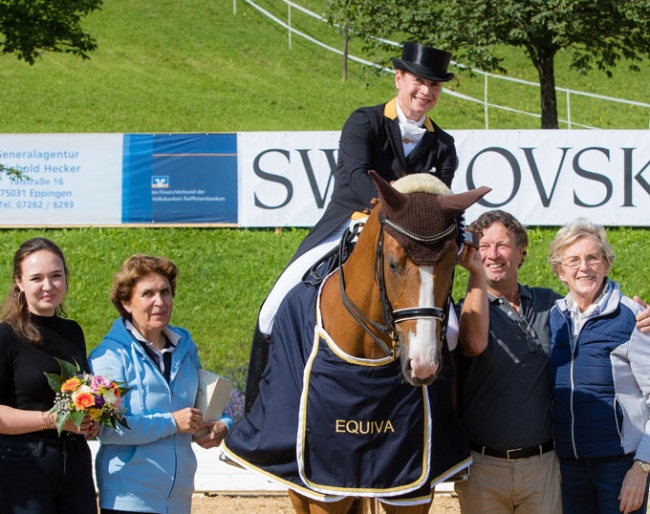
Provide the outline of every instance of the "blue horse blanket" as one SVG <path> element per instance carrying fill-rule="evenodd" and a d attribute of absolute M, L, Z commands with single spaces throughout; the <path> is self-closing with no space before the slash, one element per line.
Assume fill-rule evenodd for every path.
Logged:
<path fill-rule="evenodd" d="M 471 460 L 468 441 L 451 402 L 452 379 L 450 354 L 444 351 L 442 372 L 430 387 L 414 387 L 403 380 L 399 360 L 389 357 L 379 360 L 358 359 L 344 353 L 327 334 L 320 321 L 319 286 L 301 283 L 288 294 L 277 313 L 269 346 L 268 360 L 261 379 L 258 396 L 248 414 L 237 423 L 224 442 L 223 451 L 233 461 L 272 480 L 311 498 L 326 501 L 346 496 L 366 496 L 397 504 L 422 503 L 429 500 L 432 487 L 469 466 Z"/>

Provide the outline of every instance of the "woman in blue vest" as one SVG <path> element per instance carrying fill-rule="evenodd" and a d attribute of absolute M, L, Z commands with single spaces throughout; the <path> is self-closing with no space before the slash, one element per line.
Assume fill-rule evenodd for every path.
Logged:
<path fill-rule="evenodd" d="M 617 283 L 607 278 L 615 258 L 603 227 L 581 218 L 561 228 L 551 245 L 549 260 L 554 272 L 569 288 L 570 292 L 564 299 L 558 300 L 551 312 L 552 341 L 550 367 L 554 395 L 553 412 L 553 426 L 557 454 L 560 460 L 564 514 L 646 513 L 648 490 L 647 477 L 650 470 L 650 336 L 642 334 L 636 326 L 636 316 L 642 309 L 640 305 L 622 294 Z"/>

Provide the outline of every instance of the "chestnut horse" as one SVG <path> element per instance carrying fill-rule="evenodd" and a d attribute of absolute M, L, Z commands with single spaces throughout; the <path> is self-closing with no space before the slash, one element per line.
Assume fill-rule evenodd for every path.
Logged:
<path fill-rule="evenodd" d="M 359 232 L 348 233 L 342 240 L 339 258 L 342 264 L 319 284 L 300 284 L 288 295 L 277 314 L 258 397 L 246 417 L 237 424 L 224 443 L 224 452 L 229 459 L 288 487 L 293 506 L 298 514 L 336 514 L 375 511 L 371 498 L 379 498 L 387 513 L 424 514 L 430 510 L 432 486 L 470 465 L 469 449 L 454 453 L 454 429 L 442 428 L 449 411 L 438 407 L 434 380 L 440 372 L 445 323 L 458 251 L 458 216 L 490 190 L 484 187 L 454 196 L 440 181 L 427 174 L 409 175 L 391 186 L 371 170 L 370 174 L 379 192 L 379 202 Z M 348 257 L 345 253 L 353 239 L 357 239 Z"/>

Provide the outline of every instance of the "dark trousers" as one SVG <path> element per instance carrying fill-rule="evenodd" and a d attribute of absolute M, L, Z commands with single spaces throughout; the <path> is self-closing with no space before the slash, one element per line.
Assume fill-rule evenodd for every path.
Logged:
<path fill-rule="evenodd" d="M 48 441 L 34 437 L 30 440 L 22 436 L 10 436 L 2 435 L 0 439 L 0 511 L 4 514 L 97 514 L 97 503 L 92 471 L 92 459 L 90 450 L 84 438 L 77 438 Z"/>
<path fill-rule="evenodd" d="M 560 465 L 562 481 L 563 514 L 569 514 L 619 513 L 619 496 L 624 478 L 628 470 L 632 467 L 634 458 L 632 454 L 622 456 L 587 459 L 560 459 Z M 642 507 L 634 512 L 645 514 L 648 500 L 648 492 L 647 487 Z"/>

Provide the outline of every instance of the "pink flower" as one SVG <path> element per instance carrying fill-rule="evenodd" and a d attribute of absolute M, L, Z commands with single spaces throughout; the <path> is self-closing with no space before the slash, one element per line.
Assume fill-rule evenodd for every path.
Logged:
<path fill-rule="evenodd" d="M 106 378 L 102 376 L 93 376 L 91 382 L 90 386 L 93 392 L 97 393 L 101 387 L 106 389 L 110 389 L 114 386 L 112 382 Z"/>

